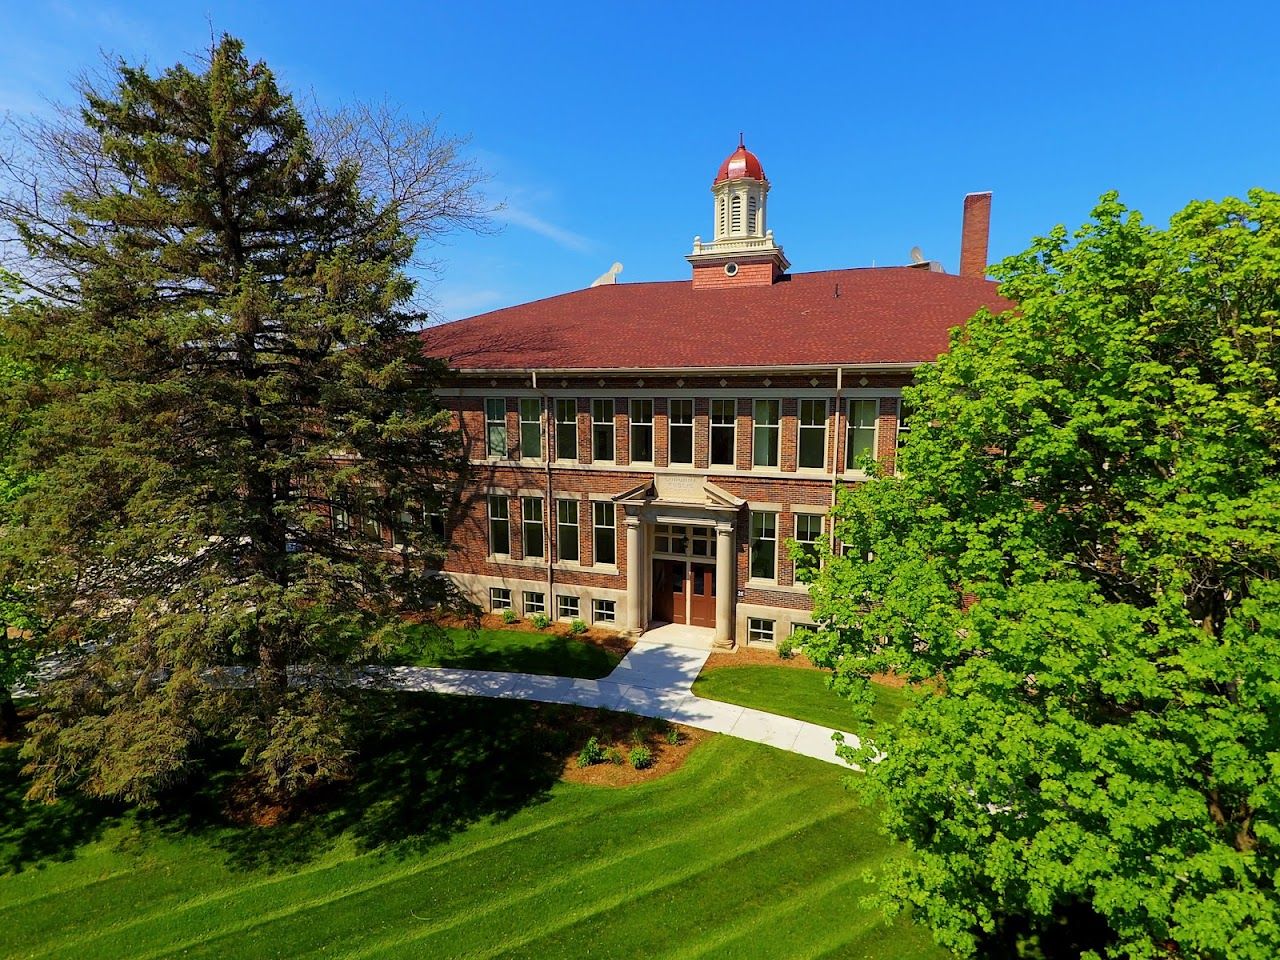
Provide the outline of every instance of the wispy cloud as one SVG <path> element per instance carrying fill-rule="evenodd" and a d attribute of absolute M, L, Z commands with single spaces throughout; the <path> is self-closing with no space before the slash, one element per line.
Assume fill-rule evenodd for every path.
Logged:
<path fill-rule="evenodd" d="M 500 221 L 524 228 L 548 239 L 566 249 L 582 253 L 592 253 L 595 249 L 595 243 L 588 238 L 571 230 L 556 225 L 508 200 L 504 205 L 495 212 L 495 218 Z"/>

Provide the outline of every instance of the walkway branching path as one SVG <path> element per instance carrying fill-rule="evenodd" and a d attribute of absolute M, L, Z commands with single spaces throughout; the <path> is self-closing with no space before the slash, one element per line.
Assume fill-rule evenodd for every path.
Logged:
<path fill-rule="evenodd" d="M 366 669 L 358 683 L 382 689 L 526 700 L 607 709 L 661 719 L 762 744 L 843 766 L 845 762 L 837 756 L 834 735 L 841 732 L 846 744 L 856 748 L 861 743 L 856 735 L 768 712 L 695 696 L 691 687 L 709 655 L 709 651 L 639 641 L 608 676 L 601 680 L 433 667 L 383 667 Z"/>

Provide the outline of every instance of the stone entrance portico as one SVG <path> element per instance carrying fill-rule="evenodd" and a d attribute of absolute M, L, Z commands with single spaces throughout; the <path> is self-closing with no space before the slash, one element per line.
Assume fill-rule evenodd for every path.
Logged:
<path fill-rule="evenodd" d="M 733 646 L 737 519 L 746 502 L 699 475 L 659 474 L 614 498 L 625 510 L 628 575 L 626 605 L 626 627 L 635 636 L 655 626 L 653 561 L 656 556 L 698 567 L 714 564 L 714 610 L 713 645 L 722 649 Z M 686 622 L 677 612 L 677 622 Z"/>

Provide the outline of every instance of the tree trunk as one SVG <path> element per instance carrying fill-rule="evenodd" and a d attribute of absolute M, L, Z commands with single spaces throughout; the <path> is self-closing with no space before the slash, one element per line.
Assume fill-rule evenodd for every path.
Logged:
<path fill-rule="evenodd" d="M 17 735 L 19 726 L 19 720 L 16 708 L 11 693 L 8 688 L 0 687 L 0 739 L 11 739 Z"/>
<path fill-rule="evenodd" d="M 259 643 L 258 687 L 264 715 L 269 716 L 274 713 L 283 698 L 287 688 L 287 667 L 286 658 L 277 644 L 264 640 Z"/>

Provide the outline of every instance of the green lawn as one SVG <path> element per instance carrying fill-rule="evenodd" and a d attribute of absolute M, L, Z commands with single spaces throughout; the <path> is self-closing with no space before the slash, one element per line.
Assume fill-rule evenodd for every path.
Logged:
<path fill-rule="evenodd" d="M 693 692 L 699 696 L 785 715 L 824 726 L 855 732 L 852 705 L 828 688 L 826 682 L 828 674 L 822 671 L 770 665 L 723 666 L 707 671 L 698 677 L 693 686 Z M 872 720 L 879 724 L 894 719 L 906 703 L 907 696 L 902 690 L 873 683 L 876 699 L 871 712 Z"/>
<path fill-rule="evenodd" d="M 562 759 L 580 746 L 565 735 L 562 708 L 479 699 L 387 696 L 356 786 L 334 797 L 325 813 L 270 830 L 229 826 L 213 798 L 216 784 L 177 796 L 161 811 L 144 817 L 84 803 L 35 808 L 19 803 L 14 750 L 0 751 L 0 950 L 7 957 L 121 958 L 490 957 L 842 958 L 916 960 L 942 958 L 921 929 L 901 922 L 889 928 L 863 904 L 869 870 L 891 851 L 876 827 L 876 816 L 840 785 L 840 769 L 760 745 L 717 736 L 697 748 L 681 771 L 647 784 L 615 790 L 559 782 Z"/>
<path fill-rule="evenodd" d="M 421 647 L 399 658 L 399 662 L 420 666 L 438 666 L 596 679 L 606 676 L 621 659 L 618 655 L 600 646 L 579 638 L 548 633 L 512 630 L 447 628 L 444 632 L 450 641 L 446 644 L 424 639 Z"/>

